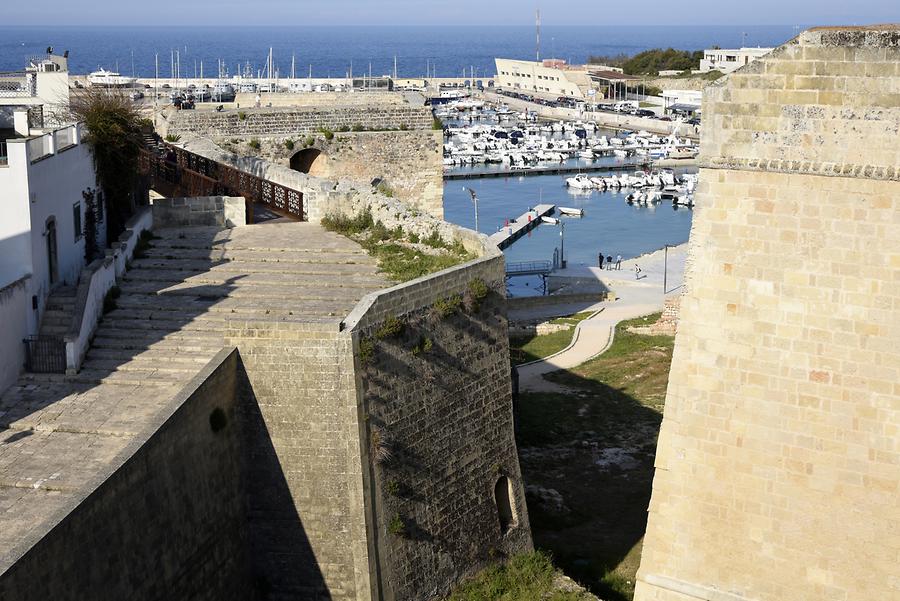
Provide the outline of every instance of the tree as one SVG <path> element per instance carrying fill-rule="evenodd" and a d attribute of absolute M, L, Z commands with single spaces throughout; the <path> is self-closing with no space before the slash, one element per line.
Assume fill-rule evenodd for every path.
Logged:
<path fill-rule="evenodd" d="M 139 152 L 143 145 L 141 130 L 141 118 L 129 97 L 123 91 L 92 87 L 87 87 L 72 93 L 70 100 L 70 111 L 72 119 L 84 122 L 87 131 L 85 139 L 91 150 L 99 187 L 103 190 L 107 205 L 107 240 L 114 240 L 124 231 L 125 223 L 134 212 L 135 204 L 134 192 L 137 186 Z"/>
<path fill-rule="evenodd" d="M 700 62 L 703 56 L 703 51 L 688 52 L 669 48 L 667 49 L 655 49 L 642 52 L 627 60 L 623 65 L 623 69 L 626 74 L 639 75 L 658 75 L 661 70 L 670 70 L 687 71 L 699 68 Z"/>

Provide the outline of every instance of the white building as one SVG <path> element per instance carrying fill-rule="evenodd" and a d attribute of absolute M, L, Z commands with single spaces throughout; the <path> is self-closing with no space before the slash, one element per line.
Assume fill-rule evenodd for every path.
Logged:
<path fill-rule="evenodd" d="M 85 239 L 86 209 L 83 192 L 97 187 L 91 152 L 81 139 L 81 126 L 76 124 L 52 130 L 38 131 L 28 129 L 26 109 L 20 107 L 15 114 L 16 132 L 0 128 L 0 325 L 0 392 L 15 381 L 25 362 L 25 337 L 37 334 L 46 301 L 51 291 L 58 286 L 76 284 L 85 262 Z M 105 248 L 105 214 L 102 202 L 97 202 L 97 248 Z"/>
<path fill-rule="evenodd" d="M 11 120 L 11 113 L 17 107 L 36 107 L 43 118 L 36 118 L 32 112 L 32 124 L 36 126 L 49 125 L 58 125 L 65 122 L 65 112 L 69 105 L 70 94 L 67 57 L 48 53 L 47 55 L 30 59 L 24 71 L 0 74 L 0 119 Z"/>
<path fill-rule="evenodd" d="M 497 74 L 495 79 L 497 87 L 505 90 L 536 94 L 550 98 L 564 96 L 577 99 L 585 99 L 591 96 L 590 90 L 594 89 L 591 79 L 586 68 L 569 66 L 560 60 L 547 60 L 540 62 L 495 58 Z"/>
<path fill-rule="evenodd" d="M 692 114 L 700 113 L 702 101 L 702 90 L 665 90 L 662 92 L 663 104 L 663 108 L 666 113 L 675 112 L 683 114 Z"/>
<path fill-rule="evenodd" d="M 700 64 L 700 72 L 707 72 L 716 70 L 726 74 L 734 71 L 752 62 L 773 50 L 773 48 L 758 48 L 722 49 L 709 49 L 704 51 L 704 56 Z"/>

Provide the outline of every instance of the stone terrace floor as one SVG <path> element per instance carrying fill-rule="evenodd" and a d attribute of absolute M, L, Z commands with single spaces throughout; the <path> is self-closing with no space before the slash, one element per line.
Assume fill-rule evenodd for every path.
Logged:
<path fill-rule="evenodd" d="M 145 258 L 136 258 L 123 279 L 117 308 L 104 316 L 79 375 L 24 374 L 0 399 L 0 544 L 0 558 L 59 511 L 72 506 L 86 491 L 93 476 L 104 470 L 165 405 L 224 345 L 223 329 L 230 319 L 339 323 L 365 294 L 392 285 L 378 273 L 375 263 L 356 243 L 309 223 L 272 223 L 231 229 L 191 228 L 158 231 Z"/>

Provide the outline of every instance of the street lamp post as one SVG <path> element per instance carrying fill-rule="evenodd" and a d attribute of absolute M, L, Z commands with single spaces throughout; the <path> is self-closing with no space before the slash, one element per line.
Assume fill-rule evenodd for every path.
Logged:
<path fill-rule="evenodd" d="M 560 261 L 561 269 L 566 269 L 566 263 L 564 251 L 564 225 L 565 223 L 561 218 L 559 222 L 560 226 L 560 236 L 561 240 L 560 249 Z"/>
<path fill-rule="evenodd" d="M 476 233 L 479 231 L 478 224 L 478 201 L 476 193 L 472 188 L 468 188 L 464 186 L 463 189 L 468 191 L 474 204 L 475 229 Z"/>
<path fill-rule="evenodd" d="M 664 250 L 664 275 L 663 290 L 665 295 L 667 291 L 667 252 L 670 245 L 666 244 Z"/>

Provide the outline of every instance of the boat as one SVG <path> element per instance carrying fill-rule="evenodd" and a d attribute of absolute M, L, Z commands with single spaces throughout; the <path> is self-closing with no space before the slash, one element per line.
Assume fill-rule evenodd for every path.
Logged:
<path fill-rule="evenodd" d="M 117 72 L 113 72 L 100 68 L 99 70 L 89 74 L 88 79 L 89 83 L 93 86 L 104 87 L 131 87 L 136 83 L 137 79 L 133 77 L 126 77 Z"/>
<path fill-rule="evenodd" d="M 551 217 L 546 216 L 542 216 L 541 219 L 542 222 L 547 223 L 552 225 L 556 225 L 559 223 L 559 219 Z"/>
<path fill-rule="evenodd" d="M 577 208 L 562 207 L 558 207 L 558 211 L 563 215 L 572 216 L 583 217 L 584 212 L 583 209 Z"/>
<path fill-rule="evenodd" d="M 587 176 L 580 173 L 575 176 L 571 178 L 566 178 L 566 185 L 571 188 L 585 190 L 589 189 L 593 189 L 593 184 Z"/>

